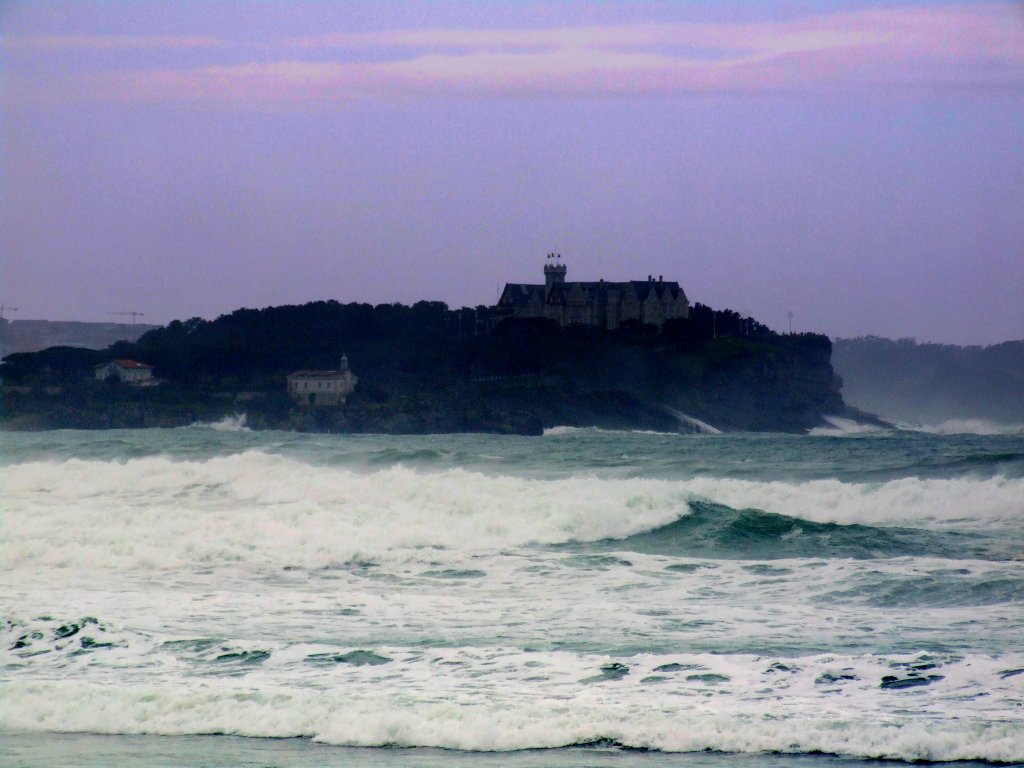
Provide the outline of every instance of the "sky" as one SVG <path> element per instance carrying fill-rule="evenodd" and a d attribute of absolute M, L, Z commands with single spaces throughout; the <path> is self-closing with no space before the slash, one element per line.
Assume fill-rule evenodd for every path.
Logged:
<path fill-rule="evenodd" d="M 691 301 L 735 310 L 781 330 L 815 331 L 838 337 L 872 335 L 961 344 L 987 344 L 1024 337 L 1024 2 L 867 2 L 317 2 L 0 0 L 0 298 L 10 319 L 115 321 L 136 310 L 147 324 L 322 299 L 376 303 L 440 300 L 454 307 L 493 304 L 504 282 L 541 282 L 546 253 L 560 252 L 571 280 L 629 280 L 655 275 L 680 282 Z"/>

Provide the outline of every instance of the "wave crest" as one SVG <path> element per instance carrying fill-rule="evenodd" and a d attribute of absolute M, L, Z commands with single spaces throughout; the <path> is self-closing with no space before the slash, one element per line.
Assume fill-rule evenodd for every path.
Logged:
<path fill-rule="evenodd" d="M 811 702 L 794 695 L 768 712 L 763 705 L 708 709 L 697 700 L 635 698 L 610 692 L 594 694 L 568 704 L 557 699 L 530 699 L 528 703 L 499 700 L 486 701 L 466 694 L 442 701 L 344 694 L 276 686 L 251 687 L 224 679 L 217 684 L 159 684 L 110 687 L 83 685 L 79 681 L 19 682 L 6 686 L 3 722 L 6 727 L 26 731 L 87 732 L 105 734 L 222 734 L 276 738 L 309 737 L 329 744 L 362 747 L 399 746 L 494 752 L 602 743 L 667 752 L 818 753 L 909 761 L 983 760 L 1009 763 L 1024 759 L 1021 723 L 963 716 L 955 719 L 898 718 L 858 711 L 844 711 L 838 702 L 816 697 L 816 713 L 797 711 Z M 907 696 L 899 692 L 883 693 L 890 698 Z"/>
<path fill-rule="evenodd" d="M 247 413 L 225 416 L 219 420 L 214 422 L 197 422 L 191 427 L 207 428 L 223 432 L 248 432 L 252 430 L 247 426 Z"/>
<path fill-rule="evenodd" d="M 940 435 L 956 435 L 960 434 L 983 435 L 1024 435 L 1024 424 L 1003 424 L 981 419 L 950 419 L 937 424 L 914 428 L 920 431 Z"/>
<path fill-rule="evenodd" d="M 754 509 L 808 522 L 986 531 L 994 527 L 1012 531 L 1024 515 L 1024 478 L 904 478 L 881 483 L 844 483 L 833 479 L 795 483 L 700 477 L 687 480 L 617 479 L 585 476 L 545 479 L 492 475 L 460 469 L 422 473 L 399 465 L 365 472 L 311 465 L 281 456 L 251 451 L 202 461 L 177 461 L 155 457 L 118 462 L 74 461 L 15 464 L 1 470 L 7 542 L 0 554 L 0 565 L 8 569 L 58 567 L 154 569 L 244 563 L 258 565 L 319 567 L 352 561 L 422 558 L 424 552 L 472 553 L 531 545 L 621 539 L 670 524 L 689 512 L 691 501 L 712 501 L 737 510 Z"/>

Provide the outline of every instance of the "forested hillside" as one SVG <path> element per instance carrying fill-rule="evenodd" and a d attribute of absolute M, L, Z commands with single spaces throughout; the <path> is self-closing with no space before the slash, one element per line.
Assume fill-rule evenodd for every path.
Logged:
<path fill-rule="evenodd" d="M 829 361 L 831 345 L 827 337 L 813 334 L 779 335 L 750 318 L 696 304 L 687 320 L 670 320 L 662 330 L 632 322 L 613 332 L 583 327 L 562 328 L 548 320 L 499 320 L 490 307 L 451 309 L 439 302 L 420 302 L 412 306 L 317 302 L 304 305 L 240 310 L 211 321 L 193 319 L 148 332 L 136 344 L 118 343 L 102 353 L 56 348 L 32 355 L 10 355 L 3 366 L 4 382 L 32 390 L 7 398 L 17 425 L 111 426 L 173 424 L 209 414 L 212 408 L 245 410 L 256 426 L 365 431 L 410 432 L 470 431 L 533 432 L 559 424 L 629 428 L 680 429 L 673 408 L 725 429 L 799 431 L 819 424 L 821 415 L 841 413 L 843 406 Z M 345 353 L 360 383 L 343 408 L 313 410 L 291 405 L 285 394 L 285 375 L 298 369 L 335 369 Z M 90 376 L 93 365 L 114 358 L 132 358 L 153 365 L 164 385 L 142 392 L 97 384 Z M 44 406 L 46 387 L 54 401 Z"/>

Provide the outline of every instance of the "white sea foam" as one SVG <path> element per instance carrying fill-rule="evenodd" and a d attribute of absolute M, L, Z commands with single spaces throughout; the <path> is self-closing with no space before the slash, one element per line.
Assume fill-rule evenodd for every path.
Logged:
<path fill-rule="evenodd" d="M 942 435 L 972 434 L 977 435 L 1019 435 L 1024 434 L 1024 424 L 1004 424 L 982 419 L 951 419 L 940 423 L 910 428 L 920 431 Z"/>
<path fill-rule="evenodd" d="M 823 416 L 822 418 L 828 423 L 829 427 L 818 427 L 810 430 L 809 434 L 813 436 L 844 436 L 862 434 L 878 433 L 884 431 L 880 427 L 860 423 L 852 419 L 836 416 Z"/>
<path fill-rule="evenodd" d="M 419 473 L 397 466 L 373 474 L 311 466 L 278 456 L 252 452 L 195 462 L 150 458 L 117 463 L 97 462 L 30 463 L 4 468 L 3 486 L 8 514 L 8 544 L 3 551 L 4 566 L 176 567 L 190 563 L 205 565 L 250 561 L 315 567 L 434 547 L 463 551 L 483 551 L 535 542 L 551 543 L 621 537 L 670 522 L 687 511 L 688 490 L 672 484 L 574 478 L 557 482 L 496 477 L 456 469 L 437 473 Z"/>
<path fill-rule="evenodd" d="M 186 430 L 123 435 L 99 448 L 136 456 L 164 448 L 186 457 L 14 462 L 0 469 L 3 517 L 0 604 L 0 727 L 1 731 L 304 736 L 335 744 L 429 746 L 482 750 L 552 747 L 601 739 L 671 751 L 818 752 L 909 760 L 1024 760 L 1021 562 L 912 556 L 864 560 L 819 555 L 764 562 L 613 550 L 615 546 L 532 547 L 541 544 L 627 536 L 675 521 L 695 498 L 824 521 L 1017 532 L 1024 515 L 1024 480 L 1007 477 L 907 478 L 874 483 L 752 481 L 726 478 L 644 479 L 609 473 L 552 478 L 536 466 L 500 465 L 516 477 L 469 470 L 428 471 L 396 466 L 354 472 L 348 450 L 343 468 L 297 460 L 338 461 L 334 438 L 276 437 L 262 450 L 195 460 L 200 451 L 237 451 L 257 438 Z M 515 454 L 526 442 L 463 437 L 473 453 Z M 851 462 L 876 446 L 870 440 L 802 443 L 851 453 Z M 572 437 L 528 444 L 561 456 Z M 380 442 L 354 440 L 344 447 L 375 453 Z M 693 443 L 730 447 L 730 436 Z M 910 687 L 881 686 L 890 675 Z M 81 434 L 55 435 L 73 445 Z M 741 449 L 761 438 L 737 438 Z"/>
<path fill-rule="evenodd" d="M 149 682 L 86 683 L 61 679 L 18 679 L 3 686 L 2 725 L 15 730 L 167 735 L 221 733 L 263 737 L 310 737 L 332 744 L 356 746 L 424 746 L 483 751 L 555 747 L 606 739 L 628 746 L 678 752 L 713 750 L 736 752 L 819 752 L 910 760 L 980 759 L 1011 762 L 1024 759 L 1024 728 L 1015 706 L 1024 676 L 1003 677 L 997 672 L 1013 660 L 978 656 L 948 660 L 930 684 L 905 690 L 885 690 L 877 682 L 899 664 L 913 664 L 921 655 L 900 658 L 824 656 L 774 659 L 754 656 L 709 654 L 616 658 L 497 649 L 433 649 L 426 658 L 419 649 L 380 649 L 392 661 L 379 666 L 311 668 L 300 661 L 313 647 L 305 646 L 275 652 L 260 670 L 241 676 L 169 677 L 152 674 Z M 629 671 L 618 677 L 600 673 L 616 663 Z"/>
<path fill-rule="evenodd" d="M 794 483 L 699 477 L 687 480 L 615 479 L 578 476 L 554 480 L 491 475 L 459 469 L 424 473 L 397 466 L 370 473 L 310 465 L 285 457 L 252 451 L 200 461 L 175 461 L 156 457 L 117 462 L 84 461 L 34 462 L 5 467 L 0 474 L 6 518 L 6 544 L 0 553 L 0 564 L 9 569 L 49 567 L 102 568 L 167 568 L 242 563 L 315 567 L 359 560 L 418 557 L 423 547 L 469 554 L 525 545 L 621 538 L 665 525 L 688 513 L 690 500 L 707 499 L 736 508 L 754 508 L 819 522 L 885 525 L 987 527 L 1024 520 L 1024 480 L 1001 477 L 941 479 L 902 478 L 882 483 L 846 483 L 831 479 Z"/>
<path fill-rule="evenodd" d="M 1013 523 L 1024 519 L 1024 480 L 1001 477 L 940 479 L 908 477 L 877 483 L 848 483 L 835 480 L 817 480 L 795 483 L 777 481 L 763 482 L 727 479 L 697 478 L 683 483 L 695 494 L 735 508 L 754 508 L 823 523 L 919 526 L 950 524 L 968 527 L 984 527 L 996 523 Z"/>
<path fill-rule="evenodd" d="M 600 556 L 558 551 L 479 555 L 440 565 L 431 550 L 432 562 L 383 563 L 378 566 L 253 572 L 244 567 L 150 572 L 146 571 L 26 570 L 8 575 L 0 603 L 0 616 L 16 620 L 1 647 L 10 648 L 26 632 L 38 632 L 24 653 L 66 648 L 26 659 L 36 678 L 42 667 L 70 654 L 96 677 L 115 651 L 77 655 L 74 644 L 81 635 L 134 647 L 141 637 L 238 638 L 230 644 L 251 650 L 276 639 L 328 639 L 333 645 L 376 649 L 381 643 L 415 646 L 426 638 L 443 638 L 445 644 L 500 643 L 541 650 L 568 646 L 578 651 L 628 647 L 746 652 L 776 648 L 871 648 L 897 639 L 905 647 L 940 647 L 947 644 L 951 626 L 960 646 L 992 652 L 1017 646 L 1024 629 L 1020 591 L 1024 578 L 1021 563 L 1003 561 L 900 558 L 881 560 L 775 560 L 769 564 L 746 561 L 685 558 L 624 552 Z M 89 626 L 69 642 L 51 642 L 57 628 L 86 614 L 98 617 L 105 631 Z M 136 666 L 139 674 L 153 673 L 148 655 Z M 129 671 L 119 667 L 110 682 L 124 682 Z"/>
<path fill-rule="evenodd" d="M 556 426 L 554 427 L 546 428 L 542 431 L 544 436 L 561 436 L 587 432 L 590 431 L 597 431 L 596 428 L 589 428 L 566 426 Z"/>
<path fill-rule="evenodd" d="M 216 431 L 229 432 L 246 432 L 251 431 L 247 424 L 247 414 L 244 413 L 231 416 L 225 416 L 221 419 L 215 422 L 197 422 L 191 426 L 195 427 L 208 428 Z"/>
<path fill-rule="evenodd" d="M 613 430 L 596 427 L 555 426 L 543 429 L 543 436 L 548 437 L 558 437 L 572 435 L 672 435 L 679 434 L 674 432 L 665 432 L 653 430 L 634 429 L 628 430 Z"/>

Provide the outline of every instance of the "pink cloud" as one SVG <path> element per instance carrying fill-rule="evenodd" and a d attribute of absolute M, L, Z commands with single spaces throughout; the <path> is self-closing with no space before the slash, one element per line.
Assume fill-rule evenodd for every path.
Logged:
<path fill-rule="evenodd" d="M 783 23 L 629 25 L 528 30 L 413 30 L 357 35 L 329 35 L 289 39 L 270 49 L 292 53 L 275 60 L 176 70 L 113 71 L 88 76 L 82 90 L 98 98 L 272 103 L 302 100 L 327 101 L 378 95 L 468 93 L 491 94 L 623 94 L 792 91 L 823 92 L 839 89 L 998 87 L 1024 93 L 1024 25 L 1016 7 L 1004 4 L 931 8 L 878 9 L 807 17 Z M 338 48 L 359 47 L 377 53 L 370 61 L 323 60 Z M 314 53 L 318 60 L 302 59 Z"/>
<path fill-rule="evenodd" d="M 285 38 L 284 45 L 299 49 L 347 48 L 506 51 L 568 48 L 607 49 L 641 49 L 666 46 L 690 46 L 736 52 L 799 47 L 813 47 L 857 44 L 880 38 L 877 33 L 857 31 L 852 33 L 827 27 L 829 17 L 820 17 L 823 23 L 809 27 L 769 24 L 648 24 L 500 30 L 488 29 L 438 29 L 406 30 L 357 35 L 337 34 Z"/>
<path fill-rule="evenodd" d="M 774 68 L 742 62 L 688 62 L 662 55 L 632 52 L 609 54 L 585 49 L 563 49 L 523 55 L 504 52 L 475 52 L 464 55 L 428 55 L 406 60 L 367 64 L 346 64 L 331 62 L 282 61 L 207 68 L 188 71 L 111 72 L 94 76 L 89 87 L 97 96 L 139 101 L 158 101 L 180 99 L 216 102 L 339 100 L 382 94 L 413 95 L 428 93 L 528 94 L 547 93 L 613 95 L 617 94 L 691 92 L 762 89 L 780 86 L 780 72 Z"/>
<path fill-rule="evenodd" d="M 600 49 L 690 46 L 727 52 L 779 53 L 849 47 L 879 43 L 903 49 L 932 49 L 941 44 L 945 54 L 986 53 L 1024 58 L 1021 9 L 1013 4 L 993 3 L 935 8 L 876 9 L 811 16 L 786 22 L 641 24 L 530 29 L 437 29 L 403 30 L 366 34 L 333 34 L 285 38 L 284 45 L 304 49 L 333 48 L 383 48 L 501 50 L 585 47 Z"/>

